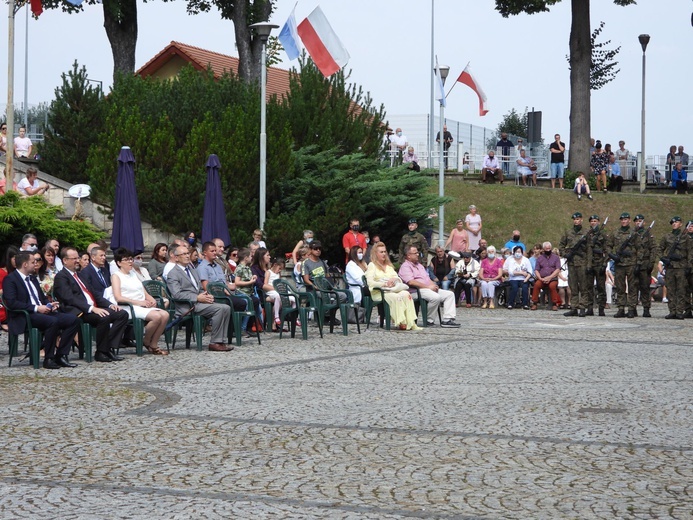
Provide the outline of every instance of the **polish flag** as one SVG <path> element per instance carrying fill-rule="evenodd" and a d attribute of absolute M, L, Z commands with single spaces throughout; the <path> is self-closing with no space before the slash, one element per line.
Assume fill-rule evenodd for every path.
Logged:
<path fill-rule="evenodd" d="M 31 10 L 33 14 L 38 18 L 43 11 L 42 3 L 41 0 L 31 0 L 30 5 L 31 3 Z"/>
<path fill-rule="evenodd" d="M 320 71 L 326 78 L 338 71 L 348 63 L 350 56 L 333 30 L 319 6 L 297 26 L 298 33 L 306 49 Z"/>
<path fill-rule="evenodd" d="M 473 76 L 469 68 L 468 64 L 458 78 L 457 81 L 462 83 L 466 85 L 472 89 L 477 95 L 479 99 L 479 115 L 482 116 L 486 115 L 488 113 L 488 109 L 486 107 L 486 103 L 487 99 L 485 94 L 481 87 Z"/>

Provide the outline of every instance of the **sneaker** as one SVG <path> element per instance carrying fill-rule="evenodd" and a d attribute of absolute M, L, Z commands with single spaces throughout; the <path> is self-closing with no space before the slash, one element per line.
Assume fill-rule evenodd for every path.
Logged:
<path fill-rule="evenodd" d="M 577 200 L 580 201 L 581 201 L 582 196 L 581 195 L 577 195 Z"/>
<path fill-rule="evenodd" d="M 434 320 L 430 319 L 428 319 L 427 322 L 427 326 L 433 326 L 435 324 Z"/>
<path fill-rule="evenodd" d="M 454 320 L 450 319 L 451 320 L 445 320 L 441 322 L 441 327 L 450 328 L 459 328 L 461 324 L 456 323 Z"/>
<path fill-rule="evenodd" d="M 509 305 L 508 304 L 507 309 L 512 310 L 513 308 L 513 306 L 511 305 Z"/>
<path fill-rule="evenodd" d="M 593 200 L 593 197 L 590 195 L 588 195 L 588 198 L 589 200 Z"/>
<path fill-rule="evenodd" d="M 662 300 L 662 303 L 667 303 L 669 302 L 668 298 L 664 297 Z"/>

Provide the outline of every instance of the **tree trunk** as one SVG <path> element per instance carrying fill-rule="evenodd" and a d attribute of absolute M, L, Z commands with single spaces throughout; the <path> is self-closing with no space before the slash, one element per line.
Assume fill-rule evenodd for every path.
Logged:
<path fill-rule="evenodd" d="M 570 74 L 571 96 L 570 119 L 569 169 L 574 172 L 580 171 L 589 174 L 590 155 L 589 150 L 590 144 L 591 110 L 590 71 L 592 46 L 591 45 L 590 22 L 590 0 L 571 0 L 572 18 L 570 40 Z"/>
<path fill-rule="evenodd" d="M 238 73 L 239 77 L 247 83 L 260 82 L 261 61 L 262 44 L 260 39 L 256 37 L 253 29 L 249 27 L 249 24 L 268 20 L 272 10 L 272 2 L 265 0 L 255 0 L 262 5 L 254 6 L 254 10 L 258 12 L 258 19 L 249 22 L 248 7 L 248 1 L 237 1 L 231 16 L 234 25 L 235 39 L 239 57 L 239 66 Z"/>
<path fill-rule="evenodd" d="M 135 70 L 135 54 L 138 34 L 137 5 L 136 0 L 103 0 L 104 26 L 111 46 L 114 64 L 114 83 L 119 74 L 133 74 Z"/>

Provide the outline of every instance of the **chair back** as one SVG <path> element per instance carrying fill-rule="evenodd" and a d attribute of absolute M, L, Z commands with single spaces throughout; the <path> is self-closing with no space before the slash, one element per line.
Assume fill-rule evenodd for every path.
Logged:
<path fill-rule="evenodd" d="M 287 309 L 292 307 L 292 304 L 290 300 L 290 296 L 292 296 L 294 291 L 290 284 L 285 280 L 281 279 L 273 280 L 273 286 L 279 295 L 281 300 L 282 307 Z"/>
<path fill-rule="evenodd" d="M 161 281 L 157 280 L 146 280 L 142 282 L 144 287 L 148 294 L 154 298 L 157 302 L 157 306 L 162 309 L 165 309 L 164 300 L 168 300 L 172 302 L 171 296 L 165 283 Z"/>
<path fill-rule="evenodd" d="M 209 282 L 206 287 L 207 292 L 212 295 L 217 302 L 224 303 L 230 303 L 230 299 L 227 293 L 227 289 L 226 285 L 222 282 Z"/>

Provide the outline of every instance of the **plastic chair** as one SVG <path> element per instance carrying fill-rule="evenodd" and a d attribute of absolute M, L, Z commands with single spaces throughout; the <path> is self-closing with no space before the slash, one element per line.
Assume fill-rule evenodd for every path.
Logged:
<path fill-rule="evenodd" d="M 166 310 L 169 314 L 169 324 L 175 317 L 175 308 L 166 307 L 166 301 L 170 302 L 171 298 L 165 283 L 158 280 L 146 280 L 142 282 L 144 287 L 148 294 L 154 298 L 157 302 L 157 307 L 161 309 Z M 173 337 L 173 331 L 169 328 L 167 328 L 164 333 L 165 343 L 166 341 L 167 351 L 170 351 Z"/>
<path fill-rule="evenodd" d="M 361 294 L 361 301 L 360 306 L 365 310 L 366 318 L 367 330 L 370 324 L 370 318 L 374 304 L 372 297 L 368 288 L 367 282 L 365 276 L 362 277 L 362 285 L 356 284 L 351 284 L 348 282 L 346 274 L 344 274 L 343 277 L 344 284 L 346 285 L 347 289 L 351 287 L 359 287 Z"/>
<path fill-rule="evenodd" d="M 124 302 L 119 302 L 116 304 L 122 307 L 128 307 L 130 310 L 130 315 L 133 317 L 128 320 L 128 322 L 133 328 L 135 338 L 136 350 L 136 355 L 141 357 L 143 354 L 143 344 L 145 320 L 135 317 L 134 308 L 130 303 Z"/>
<path fill-rule="evenodd" d="M 278 279 L 273 282 L 273 286 L 280 296 L 282 305 L 280 313 L 280 318 L 282 322 L 282 326 L 280 330 L 280 339 L 282 338 L 283 332 L 283 324 L 285 320 L 290 323 L 291 338 L 295 338 L 296 324 L 296 319 L 300 317 L 301 323 L 302 340 L 307 340 L 308 324 L 309 313 L 313 312 L 316 317 L 321 339 L 323 335 L 322 321 L 319 318 L 320 309 L 316 303 L 314 294 L 305 292 L 298 292 L 285 280 Z M 292 306 L 291 297 L 294 298 L 295 307 Z"/>
<path fill-rule="evenodd" d="M 421 309 L 422 319 L 422 327 L 428 327 L 428 303 L 421 295 L 419 288 L 415 288 L 416 292 L 414 300 L 415 309 L 418 316 L 419 308 Z M 438 307 L 438 312 L 439 322 L 442 322 L 442 317 L 440 305 Z"/>
<path fill-rule="evenodd" d="M 380 288 L 372 287 L 374 288 L 370 288 L 372 304 L 369 308 L 366 309 L 366 314 L 367 328 L 369 328 L 373 307 L 378 307 L 379 313 L 379 324 L 382 329 L 384 327 L 387 331 L 391 331 L 390 307 L 385 298 L 385 292 Z M 376 303 L 374 296 L 379 292 L 381 297 L 379 303 Z"/>
<path fill-rule="evenodd" d="M 217 303 L 223 303 L 229 305 L 232 313 L 232 319 L 229 326 L 228 337 L 235 337 L 237 347 L 241 345 L 242 337 L 242 319 L 247 316 L 256 320 L 252 299 L 246 295 L 240 292 L 234 293 L 234 295 L 245 299 L 247 303 L 246 310 L 242 311 L 235 311 L 233 305 L 228 289 L 223 282 L 209 282 L 207 286 L 206 290 L 212 295 Z M 260 333 L 258 331 L 257 336 L 258 344 L 261 345 Z"/>
<path fill-rule="evenodd" d="M 202 351 L 202 338 L 206 322 L 204 317 L 193 312 L 186 316 L 182 316 L 174 319 L 173 321 L 179 320 L 166 334 L 172 333 L 171 346 L 174 350 L 177 337 L 177 333 L 181 326 L 185 326 L 186 330 L 186 348 L 190 348 L 192 334 L 195 333 L 196 345 L 196 349 Z M 169 308 L 169 315 L 175 317 L 176 313 L 176 306 L 183 304 L 191 306 L 195 305 L 196 301 L 178 300 L 172 298 L 167 286 L 163 282 L 156 280 L 148 280 L 143 283 L 147 292 L 155 298 L 162 297 L 161 295 L 165 294 L 170 303 Z M 168 338 L 167 341 L 167 351 L 168 349 Z"/>
<path fill-rule="evenodd" d="M 329 310 L 333 319 L 336 308 L 339 308 L 342 324 L 342 332 L 344 336 L 348 336 L 348 308 L 354 309 L 354 313 L 358 317 L 357 307 L 353 299 L 353 295 L 350 290 L 342 289 L 336 289 L 328 279 L 323 277 L 316 277 L 313 282 L 315 289 L 320 297 L 320 305 L 325 310 Z M 346 295 L 346 302 L 343 304 L 339 297 L 340 293 Z M 330 321 L 330 333 L 333 333 L 334 323 L 332 318 Z M 357 318 L 356 322 L 358 332 L 360 335 L 360 325 Z"/>
<path fill-rule="evenodd" d="M 43 332 L 37 328 L 31 326 L 31 322 L 30 313 L 24 310 L 14 310 L 8 307 L 1 295 L 0 300 L 8 315 L 17 314 L 23 314 L 26 321 L 26 325 L 24 334 L 29 336 L 30 357 L 34 369 L 39 369 L 40 365 L 39 360 L 41 347 L 43 340 Z M 9 354 L 9 361 L 8 366 L 11 366 L 13 357 L 18 356 L 19 335 L 8 332 Z"/>
<path fill-rule="evenodd" d="M 264 331 L 270 330 L 273 322 L 273 306 L 272 302 L 267 301 L 266 293 L 261 289 L 256 289 L 256 294 L 259 300 L 264 311 L 264 324 L 263 322 Z"/>

